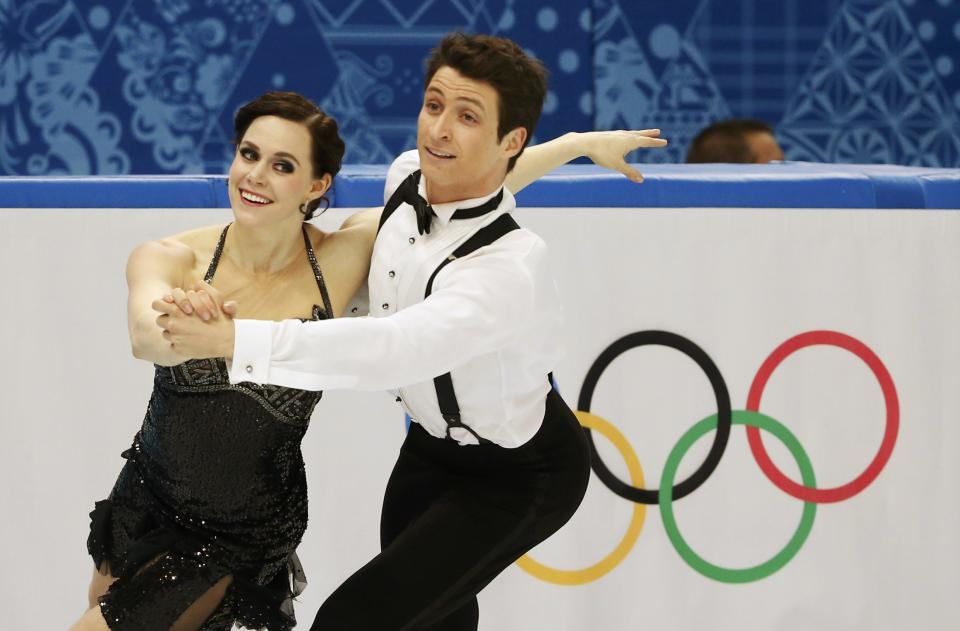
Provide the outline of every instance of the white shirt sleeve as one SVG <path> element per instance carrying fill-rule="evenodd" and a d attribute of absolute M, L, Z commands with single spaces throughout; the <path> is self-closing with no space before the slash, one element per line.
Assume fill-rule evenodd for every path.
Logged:
<path fill-rule="evenodd" d="M 530 328 L 535 299 L 534 284 L 527 257 L 541 258 L 545 252 L 534 248 L 525 255 L 498 242 L 479 255 L 466 257 L 450 265 L 438 276 L 431 296 L 388 317 L 368 317 L 305 322 L 290 320 L 279 322 L 237 320 L 234 352 L 230 376 L 231 382 L 249 381 L 310 390 L 341 389 L 375 390 L 401 387 L 436 377 L 479 355 L 494 352 L 524 334 Z"/>

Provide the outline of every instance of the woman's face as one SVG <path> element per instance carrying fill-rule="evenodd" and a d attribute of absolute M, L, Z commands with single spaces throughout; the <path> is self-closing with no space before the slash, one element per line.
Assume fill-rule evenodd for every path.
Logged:
<path fill-rule="evenodd" d="M 311 139 L 309 131 L 305 125 L 274 116 L 261 116 L 252 121 L 238 146 L 229 173 L 229 198 L 237 221 L 245 224 L 260 225 L 293 220 L 303 220 L 299 206 L 319 197 L 326 191 L 330 182 L 329 175 L 314 179 L 311 158 Z"/>

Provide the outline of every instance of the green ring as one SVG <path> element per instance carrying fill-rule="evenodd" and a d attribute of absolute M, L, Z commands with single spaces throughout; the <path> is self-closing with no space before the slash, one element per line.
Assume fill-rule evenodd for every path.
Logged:
<path fill-rule="evenodd" d="M 664 466 L 660 487 L 660 510 L 665 530 L 671 542 L 683 560 L 695 570 L 708 578 L 727 583 L 745 583 L 766 578 L 785 566 L 797 553 L 807 538 L 813 526 L 816 510 L 816 503 L 805 502 L 799 526 L 787 545 L 769 560 L 753 567 L 738 569 L 726 568 L 709 563 L 692 550 L 679 532 L 672 508 L 673 500 L 671 491 L 677 470 L 683 456 L 698 439 L 717 427 L 717 415 L 714 414 L 700 421 L 683 435 L 670 453 Z M 774 419 L 760 413 L 738 410 L 733 412 L 732 424 L 757 427 L 774 435 L 789 449 L 799 467 L 803 484 L 811 489 L 816 487 L 815 477 L 811 462 L 797 438 L 783 425 Z"/>

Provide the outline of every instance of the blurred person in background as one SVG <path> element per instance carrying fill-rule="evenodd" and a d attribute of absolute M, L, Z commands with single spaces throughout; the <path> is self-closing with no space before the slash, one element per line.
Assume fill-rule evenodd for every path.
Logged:
<path fill-rule="evenodd" d="M 712 124 L 700 131 L 691 143 L 686 158 L 686 163 L 732 163 L 759 164 L 784 160 L 784 152 L 777 141 L 772 127 L 760 120 L 744 118 L 719 121 Z"/>

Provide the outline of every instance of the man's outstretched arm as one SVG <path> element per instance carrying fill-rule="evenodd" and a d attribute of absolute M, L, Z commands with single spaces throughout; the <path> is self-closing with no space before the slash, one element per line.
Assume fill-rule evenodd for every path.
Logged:
<path fill-rule="evenodd" d="M 621 173 L 629 179 L 638 183 L 643 181 L 642 175 L 634 168 L 625 162 L 625 156 L 632 151 L 643 148 L 659 148 L 667 145 L 667 140 L 659 137 L 660 129 L 619 131 L 570 132 L 545 143 L 528 146 L 519 157 L 513 169 L 507 175 L 505 183 L 510 191 L 516 193 L 552 170 L 579 157 L 588 157 L 597 165 Z"/>

